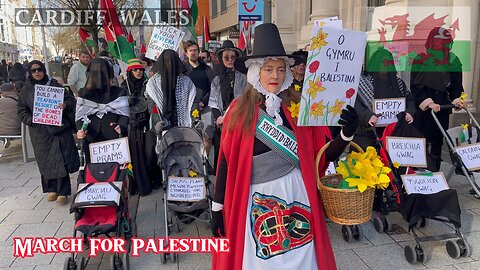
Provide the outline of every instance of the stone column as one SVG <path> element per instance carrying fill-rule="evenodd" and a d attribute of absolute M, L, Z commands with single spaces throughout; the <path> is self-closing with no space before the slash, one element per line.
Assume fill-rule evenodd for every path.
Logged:
<path fill-rule="evenodd" d="M 326 18 L 339 15 L 339 1 L 321 0 L 312 0 L 312 12 L 310 15 L 310 21 L 306 25 L 301 28 L 300 40 L 298 44 L 298 48 L 302 48 L 309 42 L 313 26 L 313 22 L 319 19 Z"/>

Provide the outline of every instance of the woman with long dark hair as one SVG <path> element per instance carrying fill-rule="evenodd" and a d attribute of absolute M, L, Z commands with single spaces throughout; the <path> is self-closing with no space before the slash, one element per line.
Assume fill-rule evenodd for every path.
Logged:
<path fill-rule="evenodd" d="M 75 130 L 75 125 L 73 122 L 73 115 L 75 111 L 76 102 L 74 97 L 68 91 L 64 91 L 64 101 L 56 106 L 63 110 L 62 119 L 62 126 L 56 126 L 37 124 L 32 122 L 34 105 L 35 85 L 41 85 L 59 87 L 63 87 L 54 79 L 47 75 L 45 66 L 42 62 L 34 60 L 29 63 L 28 68 L 28 76 L 25 84 L 20 93 L 17 105 L 18 110 L 18 114 L 22 122 L 28 126 L 36 160 L 41 175 L 42 189 L 44 193 L 48 193 L 47 201 L 55 201 L 58 203 L 63 204 L 67 202 L 67 196 L 71 194 L 71 186 L 69 174 L 78 171 L 79 165 L 79 161 L 78 152 L 74 141 L 73 134 Z"/>
<path fill-rule="evenodd" d="M 75 119 L 78 128 L 77 137 L 80 139 L 85 139 L 84 150 L 87 163 L 90 163 L 89 144 L 92 143 L 115 139 L 120 136 L 124 136 L 128 135 L 129 113 L 128 92 L 123 88 L 112 85 L 114 76 L 112 67 L 105 59 L 99 58 L 95 58 L 90 63 L 87 69 L 88 76 L 86 84 L 84 88 L 80 89 L 77 104 Z M 84 123 L 89 125 L 86 130 L 81 130 Z"/>

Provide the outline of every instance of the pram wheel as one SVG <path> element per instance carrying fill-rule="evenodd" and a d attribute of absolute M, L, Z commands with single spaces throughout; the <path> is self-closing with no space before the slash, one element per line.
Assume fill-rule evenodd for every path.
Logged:
<path fill-rule="evenodd" d="M 124 253 L 122 256 L 122 258 L 117 254 L 113 254 L 110 258 L 110 269 L 113 270 L 129 270 L 130 263 L 129 262 L 129 257 L 128 253 Z"/>
<path fill-rule="evenodd" d="M 426 256 L 422 247 L 418 245 L 413 248 L 412 246 L 408 245 L 404 247 L 404 254 L 407 261 L 408 262 L 411 264 L 415 264 L 416 262 L 425 263 L 426 261 Z"/>
<path fill-rule="evenodd" d="M 417 225 L 417 228 L 424 228 L 427 224 L 427 219 L 425 217 L 421 217 L 419 221 L 418 221 L 416 225 Z"/>
<path fill-rule="evenodd" d="M 86 266 L 85 263 L 86 265 L 85 258 L 83 257 L 79 257 L 78 261 L 77 262 L 77 268 L 75 269 L 80 270 L 84 270 Z"/>
<path fill-rule="evenodd" d="M 73 261 L 71 256 L 70 256 L 66 258 L 64 264 L 64 268 L 62 269 L 67 270 L 76 270 L 77 268 L 76 262 L 74 260 Z"/>
<path fill-rule="evenodd" d="M 130 269 L 129 254 L 128 252 L 122 255 L 122 270 L 128 270 Z"/>
<path fill-rule="evenodd" d="M 464 257 L 468 257 L 472 255 L 472 253 L 470 245 L 465 241 L 461 239 L 459 239 L 456 241 L 460 248 L 461 252 L 461 256 Z"/>
<path fill-rule="evenodd" d="M 342 234 L 343 238 L 346 242 L 350 242 L 354 239 L 359 241 L 361 238 L 362 232 L 360 226 L 356 225 L 351 226 L 347 225 L 342 225 Z"/>
<path fill-rule="evenodd" d="M 167 255 L 166 253 L 164 253 L 160 254 L 160 256 L 161 264 L 165 264 L 166 263 L 166 259 Z"/>
<path fill-rule="evenodd" d="M 171 262 L 175 264 L 177 260 L 178 254 L 176 253 L 170 253 L 170 258 Z"/>
<path fill-rule="evenodd" d="M 458 245 L 457 241 L 452 240 L 448 240 L 446 243 L 446 249 L 448 254 L 451 258 L 456 259 L 460 258 L 461 254 L 461 252 L 459 244 Z"/>
<path fill-rule="evenodd" d="M 392 229 L 392 225 L 391 224 L 386 217 L 382 215 L 382 216 L 379 217 L 375 217 L 373 221 L 375 230 L 379 233 L 386 232 L 384 233 L 388 233 Z"/>

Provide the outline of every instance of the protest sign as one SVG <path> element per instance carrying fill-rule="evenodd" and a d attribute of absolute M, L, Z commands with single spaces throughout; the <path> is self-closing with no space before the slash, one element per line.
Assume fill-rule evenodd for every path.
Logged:
<path fill-rule="evenodd" d="M 397 122 L 397 114 L 406 110 L 406 98 L 391 98 L 389 99 L 373 99 L 373 109 L 375 114 L 380 114 L 377 121 L 376 126 L 385 126 L 389 124 Z"/>
<path fill-rule="evenodd" d="M 222 42 L 220 41 L 213 41 L 211 40 L 208 42 L 209 46 L 208 44 L 209 51 L 215 53 L 216 51 L 217 50 L 222 46 Z"/>
<path fill-rule="evenodd" d="M 348 105 L 353 106 L 355 102 L 362 64 L 363 63 L 366 38 L 366 33 L 362 32 L 323 27 L 324 28 L 314 28 L 313 35 L 310 44 L 310 49 L 307 61 L 307 67 L 302 92 L 298 125 L 303 126 L 339 126 L 338 122 L 342 110 Z"/>
<path fill-rule="evenodd" d="M 464 164 L 469 171 L 479 170 L 480 168 L 480 143 L 474 143 L 476 144 L 472 144 L 464 146 L 456 147 L 455 149 Z"/>
<path fill-rule="evenodd" d="M 192 178 L 188 177 L 169 177 L 168 179 L 167 196 L 167 200 L 178 201 L 198 201 L 205 198 L 205 187 L 204 178 L 200 177 L 196 177 Z"/>
<path fill-rule="evenodd" d="M 171 49 L 177 51 L 180 44 L 185 34 L 184 32 L 174 27 L 168 26 L 156 26 L 153 31 L 148 47 L 147 52 L 145 56 L 153 60 L 157 60 L 158 56 L 166 49 Z"/>
<path fill-rule="evenodd" d="M 62 125 L 62 118 L 63 110 L 59 108 L 58 104 L 63 103 L 64 97 L 64 88 L 35 84 L 34 102 L 34 106 L 32 114 L 33 117 L 32 122 L 34 123 L 47 125 L 60 126 Z"/>
<path fill-rule="evenodd" d="M 315 28 L 324 27 L 328 27 L 342 29 L 343 27 L 343 22 L 342 20 L 338 20 L 338 16 L 333 16 L 335 17 L 331 17 L 314 21 L 314 29 L 313 29 L 315 32 Z"/>
<path fill-rule="evenodd" d="M 392 162 L 398 162 L 400 166 L 423 167 L 427 167 L 426 154 L 426 147 L 425 138 L 394 137 L 386 136 L 386 142 L 387 150 Z"/>
<path fill-rule="evenodd" d="M 122 138 L 111 140 L 95 143 L 89 145 L 91 163 L 118 162 L 116 163 L 123 164 L 131 162 L 130 156 L 128 140 L 126 137 Z"/>
<path fill-rule="evenodd" d="M 101 202 L 115 202 L 118 206 L 120 198 L 120 193 L 112 187 L 110 183 L 104 182 L 100 182 L 94 184 L 89 187 L 78 193 L 75 199 L 75 203 L 78 203 L 83 205 L 94 206 L 96 204 L 100 206 L 102 205 Z M 116 182 L 112 182 L 119 190 L 123 190 L 122 189 L 123 182 L 120 181 Z M 84 183 L 79 184 L 78 190 L 82 190 L 88 184 Z"/>
<path fill-rule="evenodd" d="M 449 187 L 444 176 L 442 172 L 437 173 L 423 174 L 417 174 L 401 175 L 402 180 L 407 194 L 417 193 L 420 194 L 432 194 L 440 192 L 440 191 L 449 189 Z"/>

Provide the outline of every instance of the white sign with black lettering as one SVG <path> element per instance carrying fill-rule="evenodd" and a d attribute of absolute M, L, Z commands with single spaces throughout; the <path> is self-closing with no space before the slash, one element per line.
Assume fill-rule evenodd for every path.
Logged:
<path fill-rule="evenodd" d="M 92 203 L 88 206 L 95 206 L 95 203 L 108 202 L 115 202 L 118 206 L 120 198 L 120 193 L 113 187 L 108 183 L 104 182 L 100 182 L 92 185 L 86 189 L 78 193 L 75 199 L 75 203 Z M 113 182 L 113 184 L 120 190 L 122 190 L 123 181 Z M 78 190 L 82 190 L 87 184 L 83 183 L 79 185 Z"/>
<path fill-rule="evenodd" d="M 389 124 L 397 122 L 397 114 L 406 110 L 406 98 L 392 98 L 390 99 L 373 99 L 373 109 L 375 114 L 380 114 L 377 121 L 376 126 L 385 126 Z"/>
<path fill-rule="evenodd" d="M 90 155 L 91 159 L 91 163 L 95 163 L 116 162 L 120 164 L 128 163 L 131 161 L 129 149 L 128 138 L 122 138 L 90 144 L 89 147 Z"/>
<path fill-rule="evenodd" d="M 201 200 L 205 198 L 205 185 L 204 178 L 200 177 L 196 177 L 192 178 L 188 177 L 169 177 L 168 179 L 167 196 L 167 200 L 174 201 L 197 201 Z"/>
<path fill-rule="evenodd" d="M 426 147 L 425 138 L 394 137 L 387 137 L 386 142 L 387 150 L 392 161 L 393 162 L 398 162 L 400 166 L 423 167 L 423 168 L 427 167 L 426 152 Z"/>
<path fill-rule="evenodd" d="M 437 172 L 439 173 L 434 173 L 426 175 L 417 174 L 401 175 L 402 180 L 407 194 L 417 193 L 418 194 L 432 194 L 437 193 L 441 191 L 449 189 L 447 182 L 442 172 Z"/>
<path fill-rule="evenodd" d="M 474 143 L 476 144 L 472 144 L 464 146 L 456 147 L 456 151 L 461 158 L 463 163 L 469 171 L 479 170 L 480 168 L 480 143 Z"/>

